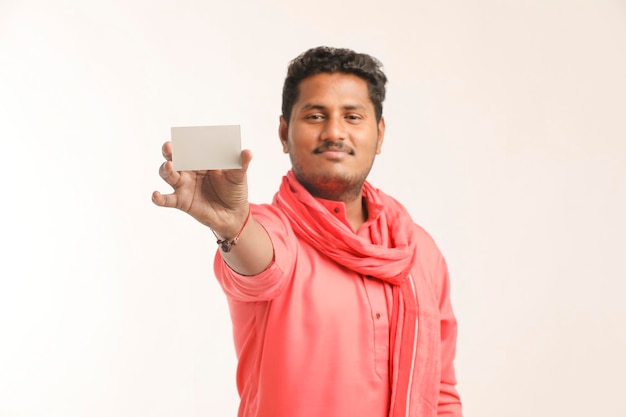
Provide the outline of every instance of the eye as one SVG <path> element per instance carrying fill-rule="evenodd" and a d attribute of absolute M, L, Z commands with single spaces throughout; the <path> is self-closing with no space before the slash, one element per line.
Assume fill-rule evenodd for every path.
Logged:
<path fill-rule="evenodd" d="M 317 121 L 322 120 L 324 119 L 324 115 L 323 115 L 319 113 L 316 113 L 308 115 L 304 118 L 307 120 Z"/>
<path fill-rule="evenodd" d="M 345 120 L 346 119 L 350 122 L 357 122 L 363 119 L 362 118 L 360 115 L 356 114 L 349 114 L 345 116 Z"/>

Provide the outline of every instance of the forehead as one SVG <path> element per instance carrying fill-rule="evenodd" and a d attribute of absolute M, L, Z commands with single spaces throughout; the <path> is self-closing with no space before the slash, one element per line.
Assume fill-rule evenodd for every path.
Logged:
<path fill-rule="evenodd" d="M 373 104 L 369 96 L 369 90 L 367 82 L 360 77 L 353 74 L 337 73 L 321 73 L 306 78 L 301 81 L 299 85 L 298 99 L 294 104 L 294 110 L 305 106 L 316 105 L 347 104 L 364 106 L 373 109 Z"/>

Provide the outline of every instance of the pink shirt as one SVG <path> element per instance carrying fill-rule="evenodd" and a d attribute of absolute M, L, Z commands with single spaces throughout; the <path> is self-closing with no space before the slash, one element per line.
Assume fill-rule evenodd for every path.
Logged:
<path fill-rule="evenodd" d="M 224 263 L 218 251 L 215 264 L 216 275 L 227 296 L 230 308 L 238 363 L 237 382 L 241 399 L 239 417 L 338 417 L 353 416 L 386 417 L 389 412 L 390 383 L 389 378 L 389 313 L 391 309 L 391 287 L 380 280 L 363 276 L 337 264 L 297 237 L 279 208 L 269 205 L 252 205 L 252 212 L 256 220 L 267 230 L 274 245 L 274 261 L 263 273 L 253 277 L 238 275 Z M 376 202 L 368 202 L 369 220 L 357 231 L 360 236 L 369 237 L 371 223 L 384 207 Z M 344 203 L 320 200 L 329 210 L 329 215 L 335 215 L 347 224 Z M 426 233 L 422 232 L 425 243 L 432 242 Z"/>

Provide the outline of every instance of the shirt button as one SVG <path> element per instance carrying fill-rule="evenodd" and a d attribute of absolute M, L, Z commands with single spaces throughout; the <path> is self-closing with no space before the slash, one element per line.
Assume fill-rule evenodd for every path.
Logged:
<path fill-rule="evenodd" d="M 333 211 L 336 213 L 339 213 L 340 212 L 340 208 L 336 207 L 335 207 Z"/>
<path fill-rule="evenodd" d="M 370 279 L 372 279 L 372 276 L 370 275 L 366 275 L 365 278 Z"/>
<path fill-rule="evenodd" d="M 375 319 L 380 319 L 381 315 L 380 313 L 376 313 L 375 317 L 377 318 Z"/>

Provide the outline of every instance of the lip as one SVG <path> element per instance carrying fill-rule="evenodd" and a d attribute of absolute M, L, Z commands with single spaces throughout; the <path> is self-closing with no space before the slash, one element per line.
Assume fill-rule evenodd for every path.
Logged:
<path fill-rule="evenodd" d="M 318 152 L 318 154 L 323 155 L 326 159 L 337 160 L 346 158 L 349 154 L 350 153 L 345 150 L 327 149 L 329 150 L 325 150 Z"/>

